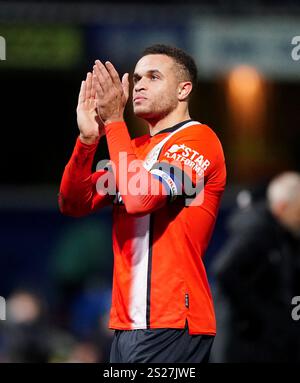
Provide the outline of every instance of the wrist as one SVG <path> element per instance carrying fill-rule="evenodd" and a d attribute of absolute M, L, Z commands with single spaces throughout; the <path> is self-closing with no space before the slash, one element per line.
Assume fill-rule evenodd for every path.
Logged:
<path fill-rule="evenodd" d="M 124 119 L 121 117 L 117 118 L 115 118 L 107 119 L 105 122 L 105 126 L 106 126 L 113 123 L 124 123 Z"/>
<path fill-rule="evenodd" d="M 100 138 L 99 136 L 85 136 L 81 134 L 79 136 L 80 141 L 85 144 L 90 145 L 98 143 L 98 142 Z"/>

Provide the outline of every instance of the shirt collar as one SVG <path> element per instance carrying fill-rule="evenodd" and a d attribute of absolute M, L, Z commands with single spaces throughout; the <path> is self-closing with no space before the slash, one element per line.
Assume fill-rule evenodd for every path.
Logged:
<path fill-rule="evenodd" d="M 192 121 L 192 119 L 187 119 L 189 120 L 186 120 L 176 124 L 173 126 L 169 128 L 164 129 L 158 132 L 152 136 L 151 135 L 149 136 L 153 137 L 159 134 L 172 132 L 176 130 L 188 122 Z"/>

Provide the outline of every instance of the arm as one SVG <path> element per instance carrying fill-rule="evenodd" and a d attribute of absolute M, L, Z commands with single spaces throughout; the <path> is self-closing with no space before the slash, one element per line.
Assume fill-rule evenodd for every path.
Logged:
<path fill-rule="evenodd" d="M 60 211 L 64 214 L 74 216 L 80 216 L 85 215 L 112 202 L 113 196 L 108 194 L 105 189 L 97 186 L 104 183 L 100 182 L 102 177 L 109 177 L 108 171 L 103 170 L 92 174 L 91 170 L 94 157 L 100 137 L 104 134 L 103 125 L 102 121 L 98 117 L 95 105 L 95 94 L 93 90 L 91 73 L 88 73 L 86 80 L 82 82 L 78 100 L 77 113 L 77 121 L 80 132 L 80 136 L 77 139 L 73 153 L 70 160 L 65 168 L 60 186 L 59 199 L 59 205 Z"/>
<path fill-rule="evenodd" d="M 129 91 L 128 74 L 124 75 L 121 84 L 118 74 L 112 64 L 107 62 L 105 67 L 99 60 L 94 67 L 93 78 L 93 82 L 97 96 L 97 106 L 98 112 L 105 125 L 105 129 L 111 161 L 113 161 L 116 184 L 121 195 L 127 212 L 131 214 L 147 214 L 163 206 L 167 201 L 170 190 L 142 166 L 142 161 L 137 160 L 126 125 L 123 119 L 124 110 L 128 97 Z M 138 177 L 131 169 L 139 167 Z M 140 186 L 138 192 L 135 186 L 136 182 L 140 182 Z"/>
<path fill-rule="evenodd" d="M 131 214 L 148 214 L 162 207 L 169 199 L 170 190 L 167 185 L 163 184 L 159 179 L 144 168 L 143 161 L 137 159 L 131 144 L 130 137 L 125 122 L 114 122 L 105 126 L 106 133 L 110 156 L 111 159 L 114 164 L 115 177 L 117 188 L 121 195 L 127 212 Z"/>
<path fill-rule="evenodd" d="M 111 203 L 114 197 L 112 194 L 108 194 L 106 189 L 100 186 L 104 184 L 103 178 L 105 181 L 109 180 L 114 183 L 113 174 L 107 170 L 103 170 L 93 173 L 91 171 L 92 164 L 95 152 L 97 148 L 97 144 L 86 144 L 81 142 L 80 138 L 77 138 L 76 144 L 73 152 L 71 158 L 65 168 L 60 186 L 59 199 L 59 207 L 61 212 L 66 215 L 77 217 L 86 215 Z"/>

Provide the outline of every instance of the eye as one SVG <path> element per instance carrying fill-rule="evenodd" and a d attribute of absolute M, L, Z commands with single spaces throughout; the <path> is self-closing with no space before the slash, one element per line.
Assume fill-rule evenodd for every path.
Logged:
<path fill-rule="evenodd" d="M 140 77 L 136 76 L 134 76 L 133 79 L 133 84 L 135 85 L 140 79 Z"/>
<path fill-rule="evenodd" d="M 151 75 L 150 79 L 151 77 L 151 80 L 157 80 L 158 78 L 158 76 L 156 75 Z"/>

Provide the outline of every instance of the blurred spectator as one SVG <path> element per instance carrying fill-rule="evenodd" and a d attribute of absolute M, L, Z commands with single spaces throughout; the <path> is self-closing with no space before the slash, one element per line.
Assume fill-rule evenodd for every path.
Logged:
<path fill-rule="evenodd" d="M 66 360 L 75 342 L 73 338 L 67 333 L 56 328 L 49 323 L 51 318 L 47 309 L 46 303 L 43 297 L 28 289 L 18 289 L 13 292 L 7 301 L 7 320 L 3 322 L 0 331 L 0 358 L 1 362 L 29 363 L 45 363 L 53 360 L 58 361 L 62 361 Z"/>
<path fill-rule="evenodd" d="M 300 173 L 288 172 L 277 176 L 269 185 L 267 191 L 267 201 L 258 202 L 252 205 L 248 203 L 233 216 L 230 223 L 231 235 L 227 243 L 216 258 L 211 270 L 216 279 L 216 307 L 218 326 L 218 334 L 213 350 L 213 362 L 291 362 L 300 361 L 300 350 L 299 323 L 293 320 L 291 316 L 292 307 L 291 302 L 292 298 L 300 293 Z"/>
<path fill-rule="evenodd" d="M 50 313 L 44 297 L 37 293 L 37 288 L 33 289 L 24 288 L 13 291 L 7 301 L 7 321 L 0 321 L 0 362 L 31 363 L 61 362 L 68 363 L 95 363 L 108 362 L 113 332 L 107 328 L 107 318 L 111 295 L 110 290 L 97 286 L 88 286 L 71 302 L 64 303 L 72 306 L 68 325 L 62 329 L 62 323 L 53 320 L 56 315 L 56 311 Z"/>
<path fill-rule="evenodd" d="M 8 358 L 8 362 L 47 362 L 51 351 L 49 341 L 49 337 L 45 320 L 45 307 L 41 298 L 35 294 L 25 290 L 18 290 L 13 293 L 7 301 L 7 320 L 2 328 L 1 339 L 1 350 L 2 358 Z"/>

